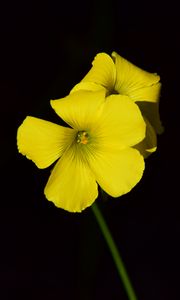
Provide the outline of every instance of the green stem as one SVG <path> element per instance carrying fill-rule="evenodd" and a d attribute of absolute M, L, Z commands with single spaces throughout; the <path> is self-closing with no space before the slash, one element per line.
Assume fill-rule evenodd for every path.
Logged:
<path fill-rule="evenodd" d="M 106 241 L 113 258 L 118 272 L 119 274 L 125 289 L 128 296 L 129 300 L 137 300 L 135 293 L 127 273 L 125 266 L 115 243 L 108 227 L 103 216 L 96 203 L 94 203 L 91 207 L 99 225 L 103 235 Z"/>

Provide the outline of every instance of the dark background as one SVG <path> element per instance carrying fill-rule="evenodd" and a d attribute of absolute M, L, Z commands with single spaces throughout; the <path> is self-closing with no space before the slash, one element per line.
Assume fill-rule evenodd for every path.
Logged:
<path fill-rule="evenodd" d="M 142 180 L 129 194 L 117 199 L 98 199 L 98 203 L 106 218 L 127 267 L 139 300 L 172 300 L 179 299 L 179 253 L 180 249 L 179 192 L 179 55 L 179 10 L 172 1 L 167 3 L 154 1 L 137 2 L 133 1 L 76 1 L 34 3 L 29 1 L 19 2 L 5 2 L 0 9 L 0 95 L 1 99 L 0 114 L 1 137 L 0 158 L 1 181 L 0 224 L 0 299 L 44 299 L 76 299 L 80 300 L 113 299 L 127 299 L 111 257 L 90 208 L 79 214 L 71 214 L 55 207 L 43 197 L 43 192 L 50 170 L 40 170 L 31 162 L 18 153 L 16 147 L 16 130 L 27 114 L 58 122 L 58 118 L 50 108 L 49 100 L 64 97 L 69 91 L 89 70 L 93 57 L 100 51 L 110 53 L 114 50 L 137 65 L 151 72 L 156 72 L 161 76 L 162 86 L 160 112 L 165 131 L 158 139 L 158 150 L 146 162 L 146 169 Z"/>

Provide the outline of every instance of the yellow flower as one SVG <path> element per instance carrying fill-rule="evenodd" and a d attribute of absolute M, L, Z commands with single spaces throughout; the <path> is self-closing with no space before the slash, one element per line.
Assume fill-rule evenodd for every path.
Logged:
<path fill-rule="evenodd" d="M 144 157 L 147 157 L 150 153 L 155 151 L 157 147 L 157 142 L 156 133 L 162 133 L 163 129 L 159 116 L 159 103 L 158 103 L 161 85 L 160 78 L 157 74 L 146 72 L 128 61 L 115 52 L 113 52 L 111 57 L 105 53 L 101 53 L 97 54 L 92 64 L 93 66 L 80 83 L 76 85 L 71 91 L 71 93 L 80 90 L 98 91 L 101 87 L 105 89 L 107 95 L 114 94 L 119 94 L 129 96 L 133 102 L 135 102 L 139 107 L 144 117 L 146 124 L 146 136 L 144 140 L 135 147 L 142 153 Z"/>
<path fill-rule="evenodd" d="M 17 137 L 17 141 L 19 152 L 29 158 L 40 168 L 46 168 L 59 159 L 52 171 L 49 179 L 45 188 L 45 194 L 48 200 L 52 201 L 56 206 L 71 212 L 79 212 L 92 204 L 98 196 L 98 183 L 105 192 L 114 197 L 120 196 L 128 192 L 138 183 L 142 176 L 144 168 L 144 160 L 139 151 L 132 147 L 142 141 L 145 136 L 145 123 L 137 105 L 130 100 L 128 96 L 118 95 L 119 96 L 112 95 L 105 98 L 105 90 L 100 90 L 95 92 L 85 91 L 74 92 L 66 97 L 58 100 L 51 100 L 51 105 L 55 112 L 71 127 L 64 127 L 44 120 L 29 116 L 24 121 L 18 129 Z"/>

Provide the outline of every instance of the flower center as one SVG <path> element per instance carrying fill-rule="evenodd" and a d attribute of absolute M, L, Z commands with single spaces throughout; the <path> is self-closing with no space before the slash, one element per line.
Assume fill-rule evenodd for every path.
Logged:
<path fill-rule="evenodd" d="M 76 142 L 79 144 L 84 144 L 84 145 L 88 143 L 88 133 L 85 131 L 79 131 L 76 138 Z"/>

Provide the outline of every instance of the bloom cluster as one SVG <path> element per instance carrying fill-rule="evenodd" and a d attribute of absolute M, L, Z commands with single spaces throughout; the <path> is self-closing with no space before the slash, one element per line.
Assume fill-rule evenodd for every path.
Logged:
<path fill-rule="evenodd" d="M 157 134 L 162 132 L 158 109 L 158 103 L 161 85 L 159 76 L 155 73 L 149 73 L 139 68 L 122 57 L 115 52 L 110 56 L 105 53 L 97 54 L 87 75 L 77 84 L 73 88 L 66 97 L 50 101 L 51 106 L 60 118 L 67 122 L 68 128 L 35 117 L 27 116 L 19 128 L 17 134 L 17 141 L 19 152 L 35 163 L 38 168 L 46 168 L 58 160 L 52 171 L 44 191 L 46 198 L 51 201 L 57 206 L 71 212 L 80 212 L 93 203 L 98 196 L 98 184 L 107 193 L 114 197 L 118 197 L 129 192 L 141 179 L 144 169 L 144 159 L 157 149 Z"/>

